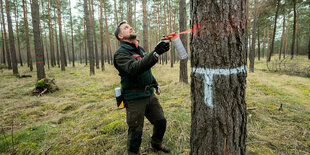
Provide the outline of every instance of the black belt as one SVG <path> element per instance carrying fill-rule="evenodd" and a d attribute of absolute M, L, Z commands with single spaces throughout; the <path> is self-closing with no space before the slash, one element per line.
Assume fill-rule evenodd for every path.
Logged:
<path fill-rule="evenodd" d="M 149 91 L 152 87 L 156 87 L 159 85 L 155 84 L 151 84 L 144 87 L 136 88 L 123 88 L 122 91 L 127 92 L 143 91 Z"/>

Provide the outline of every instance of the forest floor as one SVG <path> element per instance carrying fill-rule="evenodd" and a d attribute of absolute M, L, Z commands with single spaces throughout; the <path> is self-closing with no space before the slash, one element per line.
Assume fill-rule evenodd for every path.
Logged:
<path fill-rule="evenodd" d="M 48 78 L 56 80 L 56 84 L 60 87 L 60 91 L 39 97 L 27 95 L 34 87 L 36 80 L 36 71 L 31 72 L 25 67 L 19 67 L 19 73 L 24 74 L 31 74 L 32 78 L 17 78 L 12 75 L 12 70 L 0 69 L 0 116 L 1 120 L 0 133 L 0 154 L 10 154 L 13 149 L 20 154 L 37 154 L 41 153 L 56 154 L 125 154 L 126 150 L 127 127 L 126 122 L 126 113 L 124 109 L 118 111 L 114 95 L 114 88 L 120 85 L 120 79 L 117 72 L 112 65 L 106 65 L 104 72 L 97 68 L 95 76 L 89 76 L 89 66 L 78 65 L 74 68 L 69 65 L 64 72 L 57 67 L 45 70 Z M 247 154 L 310 154 L 310 79 L 307 73 L 302 75 L 303 71 L 310 72 L 310 61 L 303 57 L 299 57 L 286 63 L 306 67 L 295 75 L 291 72 L 284 72 L 283 68 L 275 72 L 268 71 L 265 60 L 256 61 L 254 74 L 248 72 L 246 93 L 247 113 Z M 162 89 L 162 93 L 159 97 L 167 119 L 167 129 L 164 142 L 171 150 L 172 154 L 189 154 L 190 150 L 191 101 L 190 96 L 190 84 L 179 83 L 179 65 L 177 64 L 172 68 L 168 65 L 157 64 L 152 70 Z M 145 119 L 141 153 L 148 154 L 154 154 L 151 149 L 150 143 L 152 131 L 152 125 Z M 14 122 L 13 127 L 13 137 L 12 134 L 12 121 Z M 282 103 L 282 110 L 278 109 Z"/>

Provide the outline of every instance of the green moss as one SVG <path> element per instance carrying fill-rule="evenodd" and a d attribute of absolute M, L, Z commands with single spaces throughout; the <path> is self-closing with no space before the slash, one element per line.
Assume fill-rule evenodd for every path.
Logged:
<path fill-rule="evenodd" d="M 109 124 L 104 126 L 102 130 L 101 129 L 100 133 L 107 134 L 114 134 L 126 132 L 127 126 L 125 122 L 119 120 L 115 120 L 117 121 L 114 121 Z"/>

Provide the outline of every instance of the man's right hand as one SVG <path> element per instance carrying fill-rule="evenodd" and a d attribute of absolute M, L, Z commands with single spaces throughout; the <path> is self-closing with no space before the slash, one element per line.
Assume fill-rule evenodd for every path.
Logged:
<path fill-rule="evenodd" d="M 155 48 L 156 53 L 160 55 L 168 51 L 170 47 L 169 43 L 163 42 L 161 42 L 163 41 L 159 42 Z"/>

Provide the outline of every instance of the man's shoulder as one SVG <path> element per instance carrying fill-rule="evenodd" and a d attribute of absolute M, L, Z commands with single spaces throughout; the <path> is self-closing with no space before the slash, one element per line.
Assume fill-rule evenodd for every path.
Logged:
<path fill-rule="evenodd" d="M 114 53 L 114 55 L 121 54 L 121 53 L 125 54 L 129 54 L 129 51 L 123 47 L 121 45 Z"/>

